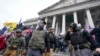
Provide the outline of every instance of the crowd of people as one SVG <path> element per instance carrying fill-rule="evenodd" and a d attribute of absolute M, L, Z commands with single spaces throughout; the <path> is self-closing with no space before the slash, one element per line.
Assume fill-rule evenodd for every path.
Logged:
<path fill-rule="evenodd" d="M 54 34 L 54 30 L 56 29 L 50 27 L 46 32 L 44 29 L 44 25 L 46 25 L 46 22 L 45 22 L 41 20 L 39 23 L 37 28 L 33 30 L 32 28 L 28 28 L 23 30 L 21 29 L 16 29 L 9 34 L 7 35 L 0 35 L 0 48 L 1 52 L 3 49 L 2 55 L 5 56 L 53 56 L 53 52 L 62 52 L 64 53 L 68 52 L 65 50 L 68 49 L 70 54 L 70 56 L 92 56 L 92 55 L 96 56 L 100 56 L 100 26 L 99 22 L 96 28 L 95 28 L 90 32 L 89 32 L 86 30 L 78 26 L 79 25 L 75 23 L 71 23 L 69 26 L 68 31 L 67 29 L 66 34 L 62 34 L 62 33 L 57 36 Z"/>

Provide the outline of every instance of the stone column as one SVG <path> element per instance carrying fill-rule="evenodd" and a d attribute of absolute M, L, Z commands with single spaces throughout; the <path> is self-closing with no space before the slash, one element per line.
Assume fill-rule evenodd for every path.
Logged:
<path fill-rule="evenodd" d="M 93 22 L 91 14 L 89 9 L 87 9 L 86 12 L 87 17 L 90 27 L 94 28 L 95 27 Z"/>
<path fill-rule="evenodd" d="M 74 23 L 78 24 L 77 13 L 78 12 L 73 12 L 74 19 Z"/>
<path fill-rule="evenodd" d="M 53 18 L 52 28 L 54 28 L 55 29 L 56 17 L 55 15 Z"/>
<path fill-rule="evenodd" d="M 47 24 L 47 18 L 48 20 L 47 16 L 45 19 L 46 25 L 44 26 L 44 30 L 46 30 Z"/>
<path fill-rule="evenodd" d="M 64 13 L 62 16 L 62 34 L 65 34 L 66 32 L 66 15 Z"/>
<path fill-rule="evenodd" d="M 55 35 L 59 34 L 58 33 L 58 21 L 56 24 Z"/>

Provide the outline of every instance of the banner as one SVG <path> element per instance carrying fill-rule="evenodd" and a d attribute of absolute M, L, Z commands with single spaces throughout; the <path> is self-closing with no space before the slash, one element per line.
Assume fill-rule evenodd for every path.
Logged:
<path fill-rule="evenodd" d="M 14 28 L 16 28 L 17 23 L 15 22 L 5 22 L 4 25 L 5 26 L 9 28 L 9 30 L 14 30 Z"/>

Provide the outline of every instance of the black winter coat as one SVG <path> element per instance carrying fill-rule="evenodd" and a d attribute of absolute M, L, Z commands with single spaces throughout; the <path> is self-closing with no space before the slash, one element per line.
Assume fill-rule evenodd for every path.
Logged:
<path fill-rule="evenodd" d="M 52 49 L 54 45 L 57 46 L 56 39 L 55 35 L 53 34 L 48 34 L 47 32 L 45 39 L 45 47 L 49 53 L 51 47 Z"/>
<path fill-rule="evenodd" d="M 91 31 L 91 35 L 95 35 L 95 42 L 96 40 L 95 45 L 96 47 L 100 47 L 100 26 L 99 28 L 95 28 Z"/>
<path fill-rule="evenodd" d="M 85 30 L 82 31 L 82 32 L 86 40 L 91 43 L 93 50 L 95 46 L 94 43 L 93 39 L 90 33 Z M 66 42 L 70 40 L 72 39 L 70 39 L 71 37 L 70 32 L 67 32 L 65 36 L 65 40 Z M 74 45 L 75 49 L 77 49 L 76 45 L 75 47 Z M 77 30 L 73 32 L 79 31 L 80 30 Z M 82 48 L 86 48 L 84 47 L 79 47 Z"/>

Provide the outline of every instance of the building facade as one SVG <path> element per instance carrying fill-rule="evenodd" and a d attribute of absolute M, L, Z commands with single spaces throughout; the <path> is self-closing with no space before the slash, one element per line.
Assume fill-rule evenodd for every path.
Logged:
<path fill-rule="evenodd" d="M 38 13 L 39 15 L 39 17 L 44 18 L 44 19 L 47 23 L 47 26 L 46 24 L 45 29 L 49 29 L 47 28 L 51 27 L 55 29 L 55 34 L 60 34 L 61 33 L 65 34 L 70 24 L 70 23 L 74 22 L 78 24 L 79 22 L 82 26 L 82 27 L 86 28 L 88 30 L 90 28 L 94 28 L 99 21 L 100 23 L 100 0 L 61 0 L 51 6 L 43 10 Z"/>
<path fill-rule="evenodd" d="M 33 28 L 34 30 L 36 28 L 38 19 L 39 19 L 37 16 L 36 18 L 32 18 L 27 20 L 23 22 L 24 24 L 24 26 L 28 26 Z"/>

